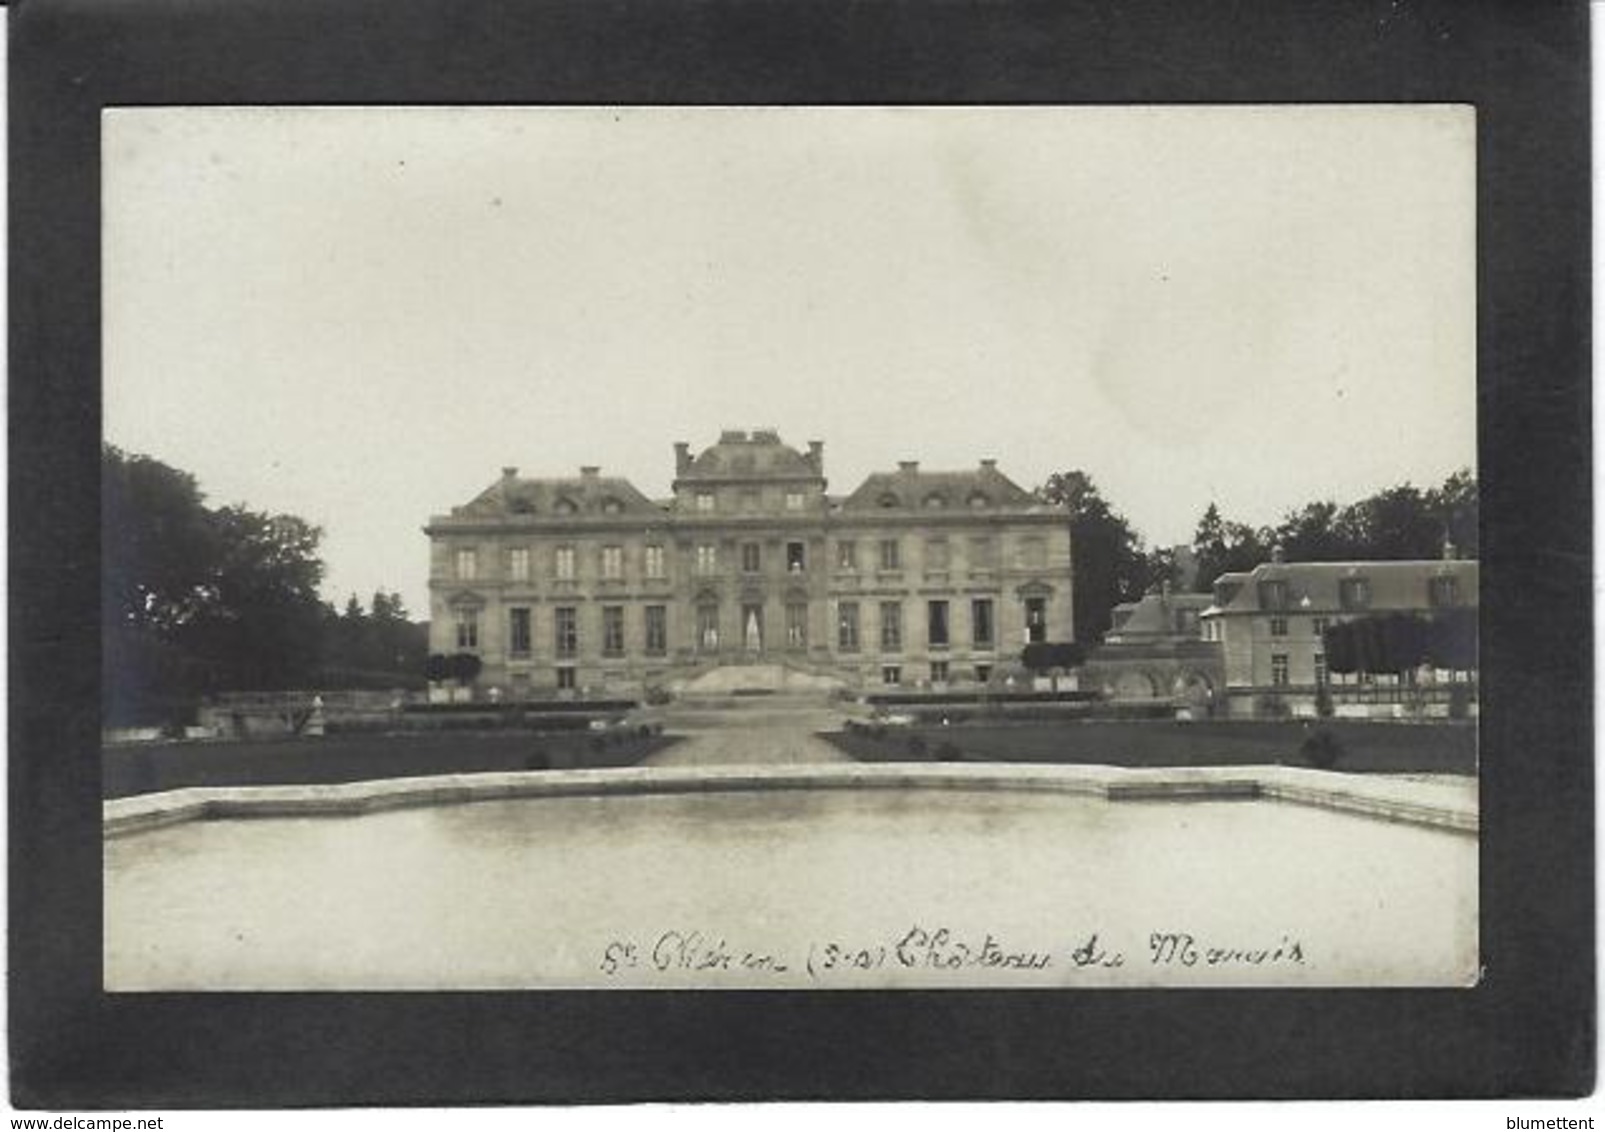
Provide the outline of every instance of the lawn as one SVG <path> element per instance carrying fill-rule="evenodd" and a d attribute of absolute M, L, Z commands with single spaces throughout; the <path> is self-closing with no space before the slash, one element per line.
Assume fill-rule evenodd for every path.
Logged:
<path fill-rule="evenodd" d="M 658 735 L 533 734 L 495 731 L 421 734 L 373 734 L 240 742 L 192 742 L 104 748 L 102 759 L 103 797 L 112 798 L 194 786 L 226 786 L 333 783 L 424 775 L 578 767 L 612 767 L 633 765 L 676 740 Z"/>
<path fill-rule="evenodd" d="M 879 729 L 882 735 L 863 728 L 823 736 L 846 754 L 861 761 L 963 761 L 1114 765 L 1132 767 L 1229 766 L 1277 764 L 1309 766 L 1300 749 L 1309 734 L 1319 729 L 1329 732 L 1341 747 L 1334 770 L 1357 772 L 1476 774 L 1476 728 L 1468 724 L 1408 724 L 1331 721 L 1320 724 L 1297 722 L 1171 722 L 1064 721 L 1047 723 L 1007 724 L 988 723 Z"/>

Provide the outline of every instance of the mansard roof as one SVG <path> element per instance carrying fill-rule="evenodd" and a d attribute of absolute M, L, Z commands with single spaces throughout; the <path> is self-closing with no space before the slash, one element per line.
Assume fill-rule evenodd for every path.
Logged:
<path fill-rule="evenodd" d="M 1114 623 L 1104 639 L 1110 643 L 1183 635 L 1197 637 L 1196 625 L 1186 630 L 1178 622 L 1178 614 L 1188 612 L 1200 614 L 1213 603 L 1211 595 L 1170 591 L 1148 593 L 1139 602 L 1117 605 L 1114 610 Z"/>
<path fill-rule="evenodd" d="M 1262 588 L 1264 583 L 1282 583 L 1283 611 L 1299 612 L 1343 612 L 1342 585 L 1347 580 L 1363 580 L 1366 584 L 1366 612 L 1421 611 L 1430 608 L 1429 580 L 1448 576 L 1456 580 L 1456 604 L 1472 607 L 1478 606 L 1479 562 L 1467 559 L 1434 560 L 1383 560 L 1336 562 L 1263 563 L 1248 572 L 1224 574 L 1217 579 L 1214 604 L 1206 611 L 1206 615 L 1237 614 L 1280 611 L 1261 603 L 1273 592 Z"/>
<path fill-rule="evenodd" d="M 886 510 L 961 509 L 973 507 L 1047 507 L 986 461 L 979 468 L 962 471 L 923 471 L 913 462 L 906 462 L 895 472 L 873 473 L 856 489 L 841 501 L 842 511 Z"/>
<path fill-rule="evenodd" d="M 510 515 L 527 515 L 540 517 L 630 514 L 661 517 L 664 510 L 622 477 L 603 477 L 596 470 L 587 469 L 579 477 L 521 478 L 509 471 L 467 504 L 452 510 L 452 517 L 500 517 Z"/>
<path fill-rule="evenodd" d="M 677 470 L 677 479 L 684 481 L 742 480 L 756 477 L 782 479 L 817 479 L 821 476 L 816 447 L 813 454 L 805 454 L 783 442 L 773 429 L 757 429 L 749 432 L 742 430 L 726 430 L 721 433 L 719 441 L 703 450 Z"/>

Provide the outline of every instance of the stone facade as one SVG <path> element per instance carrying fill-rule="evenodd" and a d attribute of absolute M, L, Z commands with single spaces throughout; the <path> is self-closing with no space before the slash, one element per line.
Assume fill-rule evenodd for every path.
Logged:
<path fill-rule="evenodd" d="M 820 441 L 799 452 L 770 430 L 728 431 L 701 453 L 676 443 L 672 497 L 653 501 L 625 480 L 583 467 L 578 477 L 529 479 L 511 468 L 472 501 L 430 521 L 431 653 L 476 653 L 484 665 L 477 684 L 515 699 L 572 694 L 624 694 L 683 681 L 720 665 L 774 666 L 838 677 L 852 686 L 959 686 L 986 681 L 1016 661 L 1024 642 L 1072 640 L 1070 534 L 1064 510 L 1040 502 L 985 459 L 968 471 L 924 471 L 913 461 L 871 476 L 845 497 L 828 495 Z"/>

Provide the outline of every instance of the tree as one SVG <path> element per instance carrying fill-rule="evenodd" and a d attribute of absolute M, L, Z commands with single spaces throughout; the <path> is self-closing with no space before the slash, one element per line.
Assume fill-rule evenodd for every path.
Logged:
<path fill-rule="evenodd" d="M 1076 668 L 1085 661 L 1086 650 L 1081 644 L 1070 642 L 1036 642 L 1025 646 L 1021 654 L 1021 662 L 1024 667 L 1033 672 L 1047 671 L 1055 668 L 1066 670 Z"/>
<path fill-rule="evenodd" d="M 193 476 L 148 457 L 127 454 L 107 444 L 102 451 L 102 612 L 108 721 L 147 713 L 150 705 L 190 701 L 203 692 L 240 688 L 284 688 L 303 682 L 318 669 L 326 610 L 316 593 L 323 567 L 317 555 L 320 531 L 294 516 L 261 514 L 239 506 L 209 509 Z"/>
<path fill-rule="evenodd" d="M 1036 494 L 1046 502 L 1065 507 L 1069 520 L 1074 581 L 1073 614 L 1078 639 L 1097 640 L 1110 628 L 1114 605 L 1139 599 L 1149 586 L 1150 570 L 1141 539 L 1124 518 L 1102 498 L 1092 478 L 1083 471 L 1076 470 L 1052 475 Z"/>
<path fill-rule="evenodd" d="M 1244 524 L 1223 519 L 1216 504 L 1210 502 L 1195 531 L 1193 548 L 1198 567 L 1195 588 L 1198 592 L 1208 592 L 1222 573 L 1246 571 L 1268 559 L 1276 536 L 1267 529 L 1257 529 Z"/>

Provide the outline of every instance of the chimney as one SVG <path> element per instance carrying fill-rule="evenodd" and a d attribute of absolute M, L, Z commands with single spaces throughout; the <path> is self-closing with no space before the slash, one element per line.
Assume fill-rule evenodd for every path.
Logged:
<path fill-rule="evenodd" d="M 588 481 L 597 479 L 601 470 L 599 466 L 582 466 L 580 470 L 582 478 Z"/>
<path fill-rule="evenodd" d="M 817 440 L 809 440 L 808 445 L 809 450 L 808 459 L 810 464 L 817 473 L 822 473 L 823 441 Z"/>
<path fill-rule="evenodd" d="M 1278 543 L 1272 547 L 1271 556 L 1271 560 L 1273 564 L 1283 564 L 1285 560 L 1285 552 L 1283 546 Z"/>
<path fill-rule="evenodd" d="M 1454 561 L 1458 556 L 1458 550 L 1456 546 L 1450 538 L 1446 537 L 1443 542 L 1442 549 L 1442 557 L 1444 561 Z"/>
<path fill-rule="evenodd" d="M 919 462 L 912 460 L 905 460 L 898 463 L 899 472 L 903 474 L 916 474 L 919 469 Z"/>
<path fill-rule="evenodd" d="M 517 466 L 503 466 L 502 470 L 502 477 L 504 481 L 510 481 L 516 478 L 518 471 Z"/>
<path fill-rule="evenodd" d="M 676 465 L 676 476 L 682 476 L 690 469 L 691 459 L 688 442 L 676 442 L 674 446 Z"/>
<path fill-rule="evenodd" d="M 994 458 L 984 458 L 980 460 L 980 467 L 983 472 L 995 472 L 997 467 L 997 460 Z"/>

